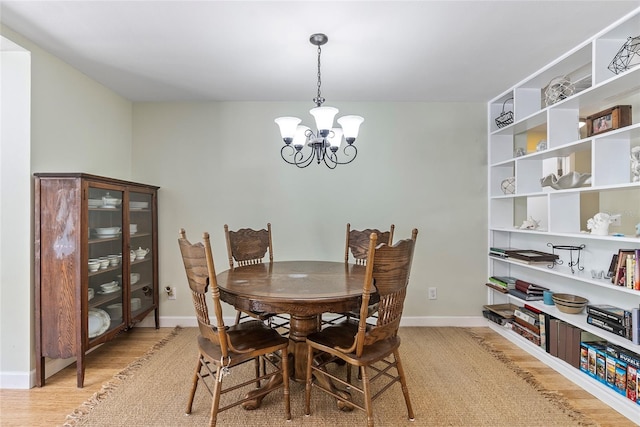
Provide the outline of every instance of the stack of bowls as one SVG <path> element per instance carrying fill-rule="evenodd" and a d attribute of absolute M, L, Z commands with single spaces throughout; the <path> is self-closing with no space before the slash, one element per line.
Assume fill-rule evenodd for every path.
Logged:
<path fill-rule="evenodd" d="M 587 299 L 576 295 L 568 294 L 558 294 L 554 293 L 552 296 L 554 302 L 556 306 L 561 312 L 569 314 L 577 314 L 582 312 L 588 301 Z"/>
<path fill-rule="evenodd" d="M 107 306 L 106 309 L 112 319 L 121 319 L 123 311 L 122 307 L 122 303 L 116 303 Z"/>
<path fill-rule="evenodd" d="M 96 258 L 95 259 L 91 258 L 93 259 L 89 259 L 88 264 L 88 268 L 90 272 L 95 272 L 99 270 L 101 266 L 101 262 L 100 260 Z"/>
<path fill-rule="evenodd" d="M 99 257 L 98 259 L 100 263 L 100 269 L 106 269 L 109 267 L 110 263 L 110 261 L 108 257 L 104 256 L 103 257 Z"/>

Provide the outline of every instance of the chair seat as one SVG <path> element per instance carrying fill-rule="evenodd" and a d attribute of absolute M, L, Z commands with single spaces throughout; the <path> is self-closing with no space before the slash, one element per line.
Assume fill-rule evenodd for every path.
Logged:
<path fill-rule="evenodd" d="M 230 362 L 230 366 L 235 366 L 255 357 L 257 352 L 264 353 L 265 351 L 272 352 L 283 346 L 288 344 L 288 339 L 281 336 L 278 332 L 259 321 L 248 321 L 227 328 L 227 334 L 232 345 L 240 351 L 252 350 L 246 353 L 238 353 L 229 351 Z M 220 362 L 221 355 L 220 346 L 201 336 L 198 336 L 198 345 L 202 354 L 207 356 L 213 362 Z M 224 360 L 225 366 L 228 361 Z"/>
<path fill-rule="evenodd" d="M 345 360 L 351 364 L 359 366 L 364 365 L 369 365 L 383 359 L 400 346 L 400 337 L 396 335 L 394 337 L 378 341 L 371 345 L 365 346 L 362 356 L 358 357 L 353 353 L 344 353 L 335 349 L 336 347 L 347 348 L 353 344 L 354 337 L 357 333 L 359 322 L 354 320 L 348 320 L 337 325 L 328 327 L 319 332 L 314 333 L 307 336 L 307 343 L 317 349 L 333 355 Z"/>

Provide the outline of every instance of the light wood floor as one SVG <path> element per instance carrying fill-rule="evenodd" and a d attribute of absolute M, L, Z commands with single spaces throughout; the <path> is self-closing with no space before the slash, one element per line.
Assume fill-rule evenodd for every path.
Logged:
<path fill-rule="evenodd" d="M 150 347 L 170 332 L 171 328 L 162 328 L 158 330 L 151 328 L 135 328 L 130 331 L 122 334 L 114 341 L 105 345 L 88 355 L 84 388 L 80 389 L 76 387 L 75 364 L 48 378 L 45 387 L 26 390 L 0 390 L 0 426 L 54 426 L 63 424 L 66 416 L 79 406 L 115 374 L 121 370 L 132 361 L 146 353 Z M 635 426 L 635 424 L 589 394 L 488 328 L 473 328 L 485 339 L 507 355 L 522 368 L 532 373 L 540 384 L 547 389 L 557 391 L 571 401 L 573 406 L 605 427 Z"/>

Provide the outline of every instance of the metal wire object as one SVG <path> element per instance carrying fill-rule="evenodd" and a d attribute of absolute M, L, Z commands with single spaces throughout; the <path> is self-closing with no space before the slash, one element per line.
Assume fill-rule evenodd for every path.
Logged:
<path fill-rule="evenodd" d="M 544 91 L 545 99 L 545 105 L 549 106 L 558 102 L 574 94 L 575 90 L 575 86 L 570 81 L 568 77 L 564 76 L 559 76 L 552 79 L 546 87 Z"/>
<path fill-rule="evenodd" d="M 640 65 L 640 36 L 636 36 L 634 37 L 629 37 L 616 54 L 607 68 L 613 72 L 613 73 L 618 74 L 628 70 L 636 66 Z"/>
<path fill-rule="evenodd" d="M 498 128 L 501 128 L 511 124 L 514 122 L 513 111 L 505 111 L 505 107 L 506 103 L 513 100 L 513 98 L 509 98 L 504 101 L 501 114 L 496 118 L 495 117 L 495 122 Z"/>
<path fill-rule="evenodd" d="M 552 248 L 552 252 L 555 256 L 555 250 L 565 250 L 569 251 L 569 256 L 570 258 L 567 266 L 569 266 L 573 275 L 575 272 L 574 266 L 580 271 L 584 271 L 584 266 L 580 266 L 580 260 L 581 250 L 585 248 L 584 244 L 578 246 L 566 245 L 554 245 L 551 243 L 547 243 L 547 246 Z M 547 268 L 553 268 L 556 264 L 561 265 L 564 263 L 561 259 L 557 259 Z M 574 259 L 574 252 L 577 252 L 577 257 L 578 258 Z"/>

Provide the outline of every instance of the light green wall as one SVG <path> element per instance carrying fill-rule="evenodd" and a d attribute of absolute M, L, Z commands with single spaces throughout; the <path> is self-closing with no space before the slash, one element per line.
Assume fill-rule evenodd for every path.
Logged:
<path fill-rule="evenodd" d="M 412 227 L 418 227 L 419 233 L 410 288 L 405 308 L 405 316 L 477 316 L 485 297 L 486 263 L 486 174 L 485 112 L 483 104 L 448 103 L 332 103 L 345 114 L 356 113 L 366 117 L 358 139 L 359 155 L 352 164 L 332 170 L 314 164 L 303 170 L 286 164 L 280 157 L 280 137 L 273 118 L 283 115 L 296 115 L 311 125 L 310 103 L 135 103 L 134 110 L 133 178 L 161 186 L 159 199 L 160 259 L 161 286 L 177 286 L 177 301 L 169 301 L 162 295 L 161 316 L 190 316 L 193 311 L 176 241 L 178 228 L 184 227 L 192 241 L 199 240 L 203 231 L 210 231 L 218 272 L 227 266 L 223 226 L 260 228 L 272 222 L 275 258 L 280 260 L 313 259 L 342 261 L 344 252 L 345 225 L 349 221 L 354 228 L 385 228 L 394 222 L 397 238 L 408 238 Z M 438 300 L 427 300 L 426 288 L 438 287 Z"/>
<path fill-rule="evenodd" d="M 23 173 L 30 177 L 35 172 L 82 172 L 128 179 L 131 173 L 132 121 L 132 103 L 53 56 L 5 26 L 0 26 L 0 34 L 29 51 L 31 56 L 31 152 Z M 28 381 L 29 368 L 34 366 L 34 335 L 32 323 L 28 335 L 15 323 L 24 324 L 22 315 L 16 316 L 15 310 L 21 310 L 33 323 L 33 231 L 31 226 L 31 234 L 23 236 L 28 245 L 13 245 L 12 264 L 29 266 L 22 275 L 23 281 L 6 280 L 3 274 L 0 286 L 2 298 L 11 296 L 12 310 L 0 310 L 0 336 L 2 340 L 0 348 L 1 370 L 2 377 L 7 378 L 6 372 L 17 381 Z M 3 208 L 16 210 L 15 206 L 25 207 L 23 203 L 29 203 L 25 210 L 31 215 L 29 223 L 33 224 L 33 195 L 25 199 L 16 197 L 4 205 L 5 198 L 3 193 Z M 2 140 L 3 145 L 13 142 Z M 6 241 L 3 233 L 3 247 Z"/>

